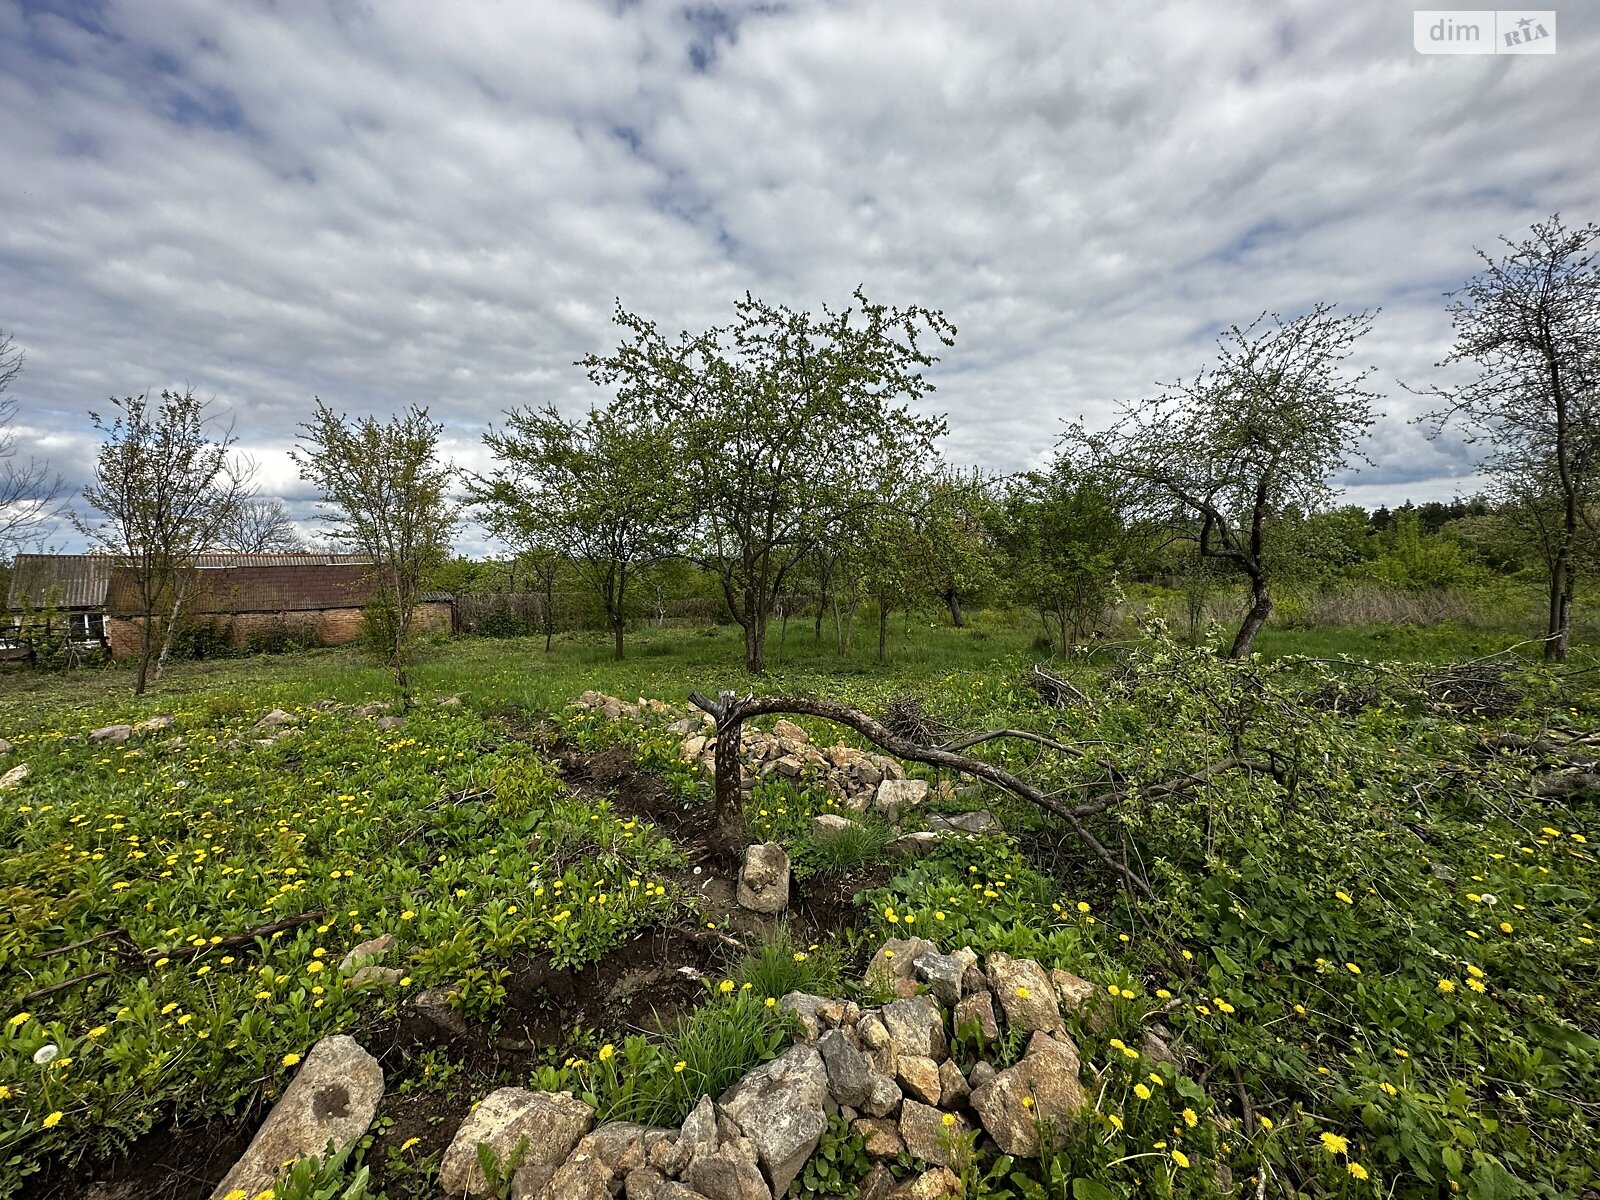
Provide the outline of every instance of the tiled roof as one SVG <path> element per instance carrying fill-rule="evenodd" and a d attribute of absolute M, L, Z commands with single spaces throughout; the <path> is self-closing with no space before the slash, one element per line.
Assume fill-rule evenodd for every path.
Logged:
<path fill-rule="evenodd" d="M 110 556 L 87 554 L 58 555 L 42 554 L 17 554 L 12 568 L 7 603 L 7 608 L 15 611 L 28 607 L 42 607 L 52 603 L 63 609 L 101 609 L 105 603 L 114 561 Z"/>
<path fill-rule="evenodd" d="M 196 571 L 188 611 L 195 614 L 303 612 L 362 607 L 373 597 L 373 568 L 362 562 L 327 563 L 281 562 L 271 565 L 209 567 Z M 108 611 L 122 616 L 137 613 L 140 607 L 133 577 L 120 569 L 114 575 L 107 602 Z"/>

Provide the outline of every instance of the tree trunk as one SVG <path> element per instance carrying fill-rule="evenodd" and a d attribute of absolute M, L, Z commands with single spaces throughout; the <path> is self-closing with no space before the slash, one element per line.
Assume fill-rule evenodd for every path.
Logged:
<path fill-rule="evenodd" d="M 965 624 L 959 593 L 953 589 L 946 593 L 945 597 L 949 610 L 953 627 L 958 628 L 963 628 Z"/>
<path fill-rule="evenodd" d="M 819 600 L 815 616 L 814 629 L 814 641 L 820 643 L 822 637 L 824 617 L 827 606 L 827 599 L 824 595 Z"/>
<path fill-rule="evenodd" d="M 880 600 L 878 618 L 878 632 L 877 661 L 880 665 L 886 663 L 886 649 L 887 633 L 889 610 Z"/>
<path fill-rule="evenodd" d="M 175 585 L 174 602 L 166 624 L 161 648 L 155 663 L 153 682 L 160 683 L 175 639 L 175 634 L 185 596 L 181 586 Z"/>
<path fill-rule="evenodd" d="M 745 639 L 745 667 L 749 673 L 763 673 L 766 667 L 765 641 L 766 627 L 766 618 L 758 606 L 748 616 L 744 625 Z"/>
<path fill-rule="evenodd" d="M 1272 609 L 1272 602 L 1264 579 L 1252 580 L 1252 605 L 1237 633 L 1228 657 L 1234 660 L 1243 659 L 1251 653 L 1257 635 L 1268 619 Z"/>
<path fill-rule="evenodd" d="M 613 617 L 612 622 L 614 641 L 614 661 L 622 661 L 624 657 L 624 621 L 618 617 Z"/>
<path fill-rule="evenodd" d="M 142 620 L 140 661 L 136 680 L 135 695 L 140 697 L 146 693 L 152 647 L 151 627 L 153 619 L 153 605 L 147 607 Z"/>
<path fill-rule="evenodd" d="M 1573 572 L 1568 545 L 1564 544 L 1557 551 L 1550 575 L 1547 633 L 1544 645 L 1544 656 L 1547 661 L 1558 662 L 1565 660 L 1570 645 L 1570 616 L 1574 586 Z"/>

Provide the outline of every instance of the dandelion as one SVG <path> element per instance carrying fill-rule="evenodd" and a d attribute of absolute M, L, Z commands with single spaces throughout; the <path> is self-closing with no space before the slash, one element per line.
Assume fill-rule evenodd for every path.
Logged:
<path fill-rule="evenodd" d="M 1120 1132 L 1123 1128 L 1123 1122 L 1119 1115 L 1113 1114 L 1109 1114 L 1106 1119 L 1113 1129 Z"/>
<path fill-rule="evenodd" d="M 1177 1166 L 1185 1169 L 1190 1166 L 1190 1161 L 1186 1155 L 1181 1151 L 1175 1149 L 1171 1151 L 1171 1158 Z"/>
<path fill-rule="evenodd" d="M 1197 1127 L 1198 1119 L 1198 1114 L 1191 1108 L 1186 1108 L 1181 1112 L 1182 1119 L 1187 1126 L 1191 1128 Z"/>
<path fill-rule="evenodd" d="M 1258 1121 L 1262 1128 L 1269 1131 L 1274 1127 L 1274 1123 L 1270 1117 L 1258 1114 Z"/>
<path fill-rule="evenodd" d="M 1379 1089 L 1389 1096 L 1394 1096 L 1398 1094 L 1398 1088 L 1386 1081 L 1379 1083 Z"/>
<path fill-rule="evenodd" d="M 301 1062 L 301 1055 L 291 1052 L 284 1055 L 281 1060 L 282 1065 L 288 1067 L 294 1066 Z"/>
<path fill-rule="evenodd" d="M 1452 980 L 1445 978 L 1441 978 L 1437 983 L 1436 987 L 1440 993 L 1448 995 L 1456 990 L 1456 984 Z"/>
<path fill-rule="evenodd" d="M 1337 899 L 1347 905 L 1353 904 L 1352 896 L 1345 892 L 1341 890 L 1335 892 Z"/>
<path fill-rule="evenodd" d="M 1499 930 L 1503 933 L 1511 934 L 1514 930 L 1514 927 L 1511 922 L 1501 921 L 1498 926 Z"/>
<path fill-rule="evenodd" d="M 1032 1096 L 1024 1096 L 1021 1101 L 1021 1106 L 1025 1109 L 1032 1109 L 1034 1106 L 1034 1100 Z"/>
<path fill-rule="evenodd" d="M 416 1137 L 412 1137 L 405 1140 L 400 1147 L 400 1152 L 404 1153 L 420 1143 L 420 1138 Z"/>
<path fill-rule="evenodd" d="M 1341 1155 L 1346 1153 L 1348 1148 L 1348 1142 L 1346 1138 L 1330 1132 L 1323 1132 L 1320 1136 L 1321 1144 L 1330 1155 Z"/>
<path fill-rule="evenodd" d="M 732 980 L 723 980 L 719 985 L 719 989 L 724 995 L 733 993 L 735 985 Z"/>
<path fill-rule="evenodd" d="M 1357 1180 L 1366 1180 L 1369 1176 L 1368 1171 L 1358 1162 L 1352 1160 L 1347 1163 L 1346 1169 L 1349 1175 Z"/>
<path fill-rule="evenodd" d="M 9 1027 L 15 1028 L 27 1022 L 30 1018 L 31 1014 L 27 1012 L 19 1012 L 12 1017 L 8 1022 Z"/>
<path fill-rule="evenodd" d="M 36 1050 L 32 1056 L 33 1063 L 37 1065 L 46 1065 L 54 1061 L 60 1054 L 59 1046 L 53 1043 L 47 1043 Z"/>
<path fill-rule="evenodd" d="M 1079 901 L 1076 907 L 1078 912 L 1085 915 L 1091 911 L 1091 906 L 1086 902 Z"/>
<path fill-rule="evenodd" d="M 945 1113 L 941 1119 L 942 1125 L 946 1128 L 952 1128 L 956 1122 L 956 1117 L 950 1113 Z"/>
<path fill-rule="evenodd" d="M 775 1007 L 777 1003 L 776 999 L 772 997 L 767 997 L 765 1001 L 765 1007 L 770 1008 Z"/>
<path fill-rule="evenodd" d="M 1030 989 L 1025 986 L 1020 986 L 1015 989 L 1015 994 L 1018 999 L 1027 1000 L 1031 997 Z"/>
<path fill-rule="evenodd" d="M 1348 962 L 1344 964 L 1347 970 L 1353 974 L 1357 975 L 1361 975 L 1361 968 L 1356 964 Z"/>
<path fill-rule="evenodd" d="M 599 1061 L 604 1062 L 608 1062 L 614 1057 L 615 1049 L 613 1044 L 607 1043 L 601 1047 L 598 1056 Z"/>
<path fill-rule="evenodd" d="M 1149 1100 L 1153 1094 L 1150 1088 L 1144 1083 L 1140 1083 L 1134 1086 L 1134 1094 L 1141 1100 Z"/>
<path fill-rule="evenodd" d="M 64 1116 L 63 1111 L 55 1110 L 44 1117 L 41 1123 L 42 1127 L 47 1129 L 52 1128 L 60 1124 Z"/>
<path fill-rule="evenodd" d="M 682 1060 L 675 1061 L 674 1068 L 673 1067 L 675 1073 L 682 1073 L 687 1067 L 686 1061 Z"/>

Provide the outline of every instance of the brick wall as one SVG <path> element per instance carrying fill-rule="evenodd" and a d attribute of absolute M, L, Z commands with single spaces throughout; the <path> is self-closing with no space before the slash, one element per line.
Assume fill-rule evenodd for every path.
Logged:
<path fill-rule="evenodd" d="M 361 637 L 363 620 L 360 608 L 343 608 L 318 612 L 254 613 L 214 616 L 215 620 L 228 622 L 231 627 L 231 643 L 237 649 L 247 648 L 253 636 L 269 634 L 285 626 L 293 629 L 310 625 L 315 631 L 317 644 L 328 646 L 344 645 Z M 136 659 L 140 651 L 142 617 L 107 617 L 105 622 L 107 639 L 113 659 Z M 452 606 L 443 602 L 429 602 L 418 607 L 414 616 L 414 627 L 417 633 L 452 633 Z"/>

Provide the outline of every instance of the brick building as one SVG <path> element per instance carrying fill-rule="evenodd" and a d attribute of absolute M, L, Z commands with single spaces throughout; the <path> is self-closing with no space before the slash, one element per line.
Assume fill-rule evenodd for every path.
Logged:
<path fill-rule="evenodd" d="M 207 554 L 196 556 L 183 568 L 189 592 L 183 624 L 208 627 L 217 639 L 243 650 L 285 634 L 301 644 L 337 645 L 361 637 L 363 609 L 375 595 L 375 571 L 369 559 L 360 555 L 323 553 Z M 73 640 L 81 646 L 99 643 L 115 658 L 138 656 L 143 622 L 136 581 L 132 573 L 104 555 L 23 555 L 13 565 L 7 604 L 14 627 L 25 612 L 47 610 L 69 623 Z M 455 632 L 455 608 L 449 595 L 428 594 L 415 615 L 419 631 Z"/>

